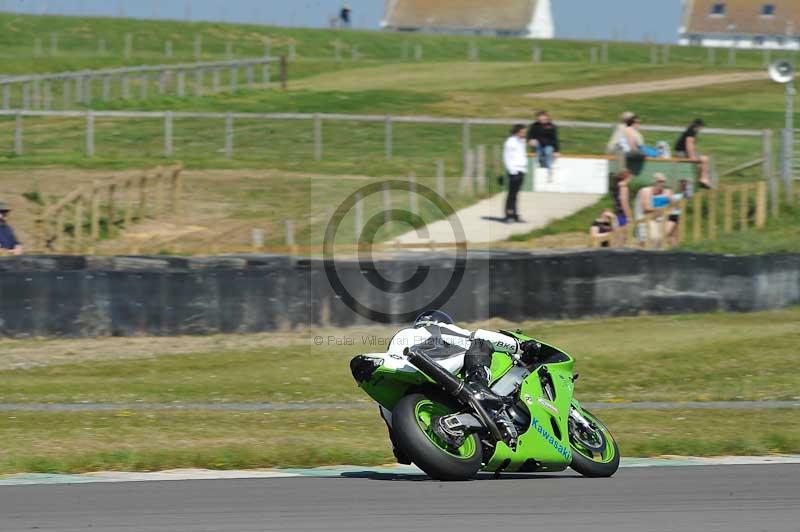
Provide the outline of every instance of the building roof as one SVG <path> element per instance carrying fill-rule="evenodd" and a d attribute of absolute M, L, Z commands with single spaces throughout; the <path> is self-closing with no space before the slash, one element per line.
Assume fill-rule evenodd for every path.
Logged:
<path fill-rule="evenodd" d="M 763 35 L 793 35 L 800 34 L 800 1 L 796 0 L 685 0 L 684 15 L 682 33 L 689 34 Z M 772 11 L 771 15 L 763 14 Z"/>
<path fill-rule="evenodd" d="M 388 0 L 384 24 L 388 28 L 423 28 L 515 31 L 526 31 L 534 17 L 537 0 L 494 0 L 490 2 L 483 0 Z"/>

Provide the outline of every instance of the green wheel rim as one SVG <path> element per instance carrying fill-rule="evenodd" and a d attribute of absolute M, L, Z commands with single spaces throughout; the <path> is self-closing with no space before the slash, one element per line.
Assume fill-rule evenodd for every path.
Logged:
<path fill-rule="evenodd" d="M 427 399 L 418 402 L 415 408 L 415 417 L 418 425 L 429 440 L 438 448 L 444 452 L 454 457 L 461 459 L 468 459 L 475 455 L 476 449 L 475 435 L 470 435 L 460 447 L 456 448 L 452 445 L 444 441 L 435 434 L 432 428 L 432 419 L 437 416 L 443 416 L 453 413 L 445 406 Z"/>
<path fill-rule="evenodd" d="M 596 429 L 595 435 L 602 438 L 605 443 L 602 452 L 592 451 L 575 438 L 570 430 L 570 443 L 573 451 L 590 460 L 596 463 L 607 463 L 612 461 L 616 455 L 616 449 L 613 438 L 608 430 L 602 422 L 584 409 L 580 412 Z"/>

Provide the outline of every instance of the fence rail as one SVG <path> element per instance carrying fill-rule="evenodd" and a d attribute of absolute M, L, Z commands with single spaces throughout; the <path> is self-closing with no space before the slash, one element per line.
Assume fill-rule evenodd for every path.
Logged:
<path fill-rule="evenodd" d="M 750 227 L 761 228 L 765 225 L 767 217 L 767 184 L 764 180 L 759 182 L 724 186 L 710 190 L 697 193 L 690 199 L 671 201 L 669 206 L 657 209 L 638 220 L 632 220 L 624 227 L 616 228 L 611 233 L 589 236 L 589 247 L 598 247 L 605 242 L 611 247 L 638 245 L 647 249 L 666 249 L 682 243 L 716 240 L 720 233 L 746 232 Z M 677 211 L 679 216 L 673 232 L 668 229 L 673 227 L 668 219 L 670 214 Z"/>
<path fill-rule="evenodd" d="M 386 160 L 391 160 L 394 151 L 393 124 L 420 124 L 461 126 L 462 169 L 466 171 L 471 147 L 471 126 L 504 126 L 514 123 L 526 123 L 529 118 L 460 118 L 421 116 L 373 115 L 326 113 L 261 113 L 213 112 L 146 111 L 46 110 L 19 109 L 15 110 L 2 109 L 0 116 L 12 116 L 16 118 L 14 136 L 14 153 L 22 156 L 24 149 L 24 117 L 85 118 L 86 127 L 86 156 L 94 156 L 94 118 L 158 119 L 164 121 L 164 155 L 172 156 L 172 120 L 177 119 L 210 119 L 223 121 L 222 136 L 225 156 L 231 159 L 234 155 L 234 120 L 295 120 L 312 122 L 313 134 L 313 157 L 318 161 L 324 157 L 324 122 L 351 122 L 384 123 L 383 130 Z M 768 135 L 766 130 L 709 128 L 704 130 L 704 134 L 748 137 L 764 137 Z M 596 122 L 564 121 L 558 123 L 561 128 L 611 129 L 617 124 Z M 651 125 L 643 128 L 647 131 L 681 133 L 685 128 L 673 126 Z M 769 148 L 765 142 L 764 149 Z"/>
<path fill-rule="evenodd" d="M 137 176 L 113 178 L 77 188 L 55 203 L 46 206 L 36 220 L 35 250 L 60 253 L 66 252 L 81 253 L 86 252 L 93 253 L 95 244 L 101 239 L 115 236 L 119 225 L 126 228 L 149 217 L 155 217 L 168 213 L 180 216 L 183 209 L 181 200 L 183 187 L 181 164 L 170 168 L 157 168 Z"/>
<path fill-rule="evenodd" d="M 250 87 L 256 86 L 257 80 L 263 86 L 270 85 L 272 81 L 271 64 L 280 64 L 278 78 L 281 88 L 286 88 L 288 80 L 288 63 L 286 57 L 269 57 L 210 62 L 202 62 L 138 66 L 56 73 L 33 74 L 0 78 L 0 89 L 3 109 L 40 109 L 49 110 L 55 107 L 66 109 L 76 104 L 90 105 L 95 97 L 93 89 L 97 80 L 102 81 L 99 99 L 109 101 L 113 95 L 122 99 L 132 98 L 132 85 L 139 87 L 139 97 L 146 98 L 154 81 L 157 85 L 157 93 L 164 95 L 172 92 L 179 97 L 185 97 L 191 87 L 195 95 L 201 95 L 208 91 L 217 93 L 225 89 L 235 91 L 241 83 Z M 54 84 L 60 82 L 60 98 L 54 98 Z M 255 68 L 261 66 L 260 76 L 256 75 Z M 187 74 L 193 74 L 191 82 L 187 80 Z M 240 80 L 242 70 L 245 78 Z M 209 88 L 207 83 L 211 73 Z"/>

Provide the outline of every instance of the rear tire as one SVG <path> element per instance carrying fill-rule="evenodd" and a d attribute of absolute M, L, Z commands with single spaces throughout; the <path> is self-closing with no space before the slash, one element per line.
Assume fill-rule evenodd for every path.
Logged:
<path fill-rule="evenodd" d="M 445 481 L 461 481 L 473 478 L 482 466 L 482 452 L 480 440 L 476 434 L 470 435 L 462 446 L 456 449 L 442 441 L 431 431 L 429 422 L 431 415 L 445 415 L 456 411 L 441 402 L 422 394 L 412 394 L 402 398 L 396 405 L 392 413 L 393 429 L 399 449 L 409 456 L 415 464 L 433 479 Z"/>
<path fill-rule="evenodd" d="M 597 427 L 597 434 L 604 442 L 603 450 L 599 452 L 592 452 L 588 450 L 570 432 L 570 443 L 572 454 L 572 461 L 569 467 L 584 476 L 594 478 L 603 478 L 610 477 L 618 470 L 620 462 L 620 454 L 618 446 L 612 435 L 601 421 L 584 408 L 581 412 L 585 418 Z"/>

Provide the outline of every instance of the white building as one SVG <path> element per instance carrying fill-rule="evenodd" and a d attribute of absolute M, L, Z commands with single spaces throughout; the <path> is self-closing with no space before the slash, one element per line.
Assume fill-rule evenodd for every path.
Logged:
<path fill-rule="evenodd" d="M 385 16 L 381 26 L 387 29 L 397 31 L 471 35 L 505 36 L 540 39 L 552 39 L 554 35 L 554 27 L 550 0 L 386 0 Z"/>
<path fill-rule="evenodd" d="M 683 0 L 683 15 L 679 43 L 683 45 L 698 45 L 708 47 L 730 47 L 752 49 L 800 50 L 800 0 Z"/>

